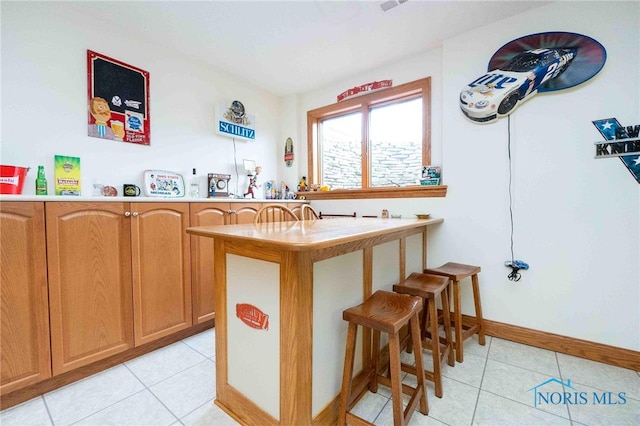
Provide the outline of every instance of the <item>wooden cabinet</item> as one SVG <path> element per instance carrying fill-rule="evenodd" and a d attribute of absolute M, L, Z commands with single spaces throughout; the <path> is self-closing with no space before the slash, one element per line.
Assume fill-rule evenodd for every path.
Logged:
<path fill-rule="evenodd" d="M 131 257 L 131 219 L 124 214 L 128 211 L 128 203 L 47 202 L 46 221 L 49 282 L 49 299 L 51 315 L 51 342 L 53 374 L 59 374 L 124 351 L 133 347 L 133 323 Z"/>
<path fill-rule="evenodd" d="M 187 233 L 189 205 L 185 203 L 119 203 L 47 202 L 47 245 L 49 257 L 49 276 L 51 320 L 51 339 L 53 374 L 63 373 L 184 329 L 192 325 L 191 304 L 190 243 Z"/>
<path fill-rule="evenodd" d="M 189 204 L 172 202 L 160 203 L 131 203 L 131 222 L 135 342 L 137 346 L 192 326 L 190 243 L 190 236 L 185 232 L 189 224 Z"/>
<path fill-rule="evenodd" d="M 2 351 L 1 362 L 0 394 L 4 394 L 51 377 L 48 298 L 47 283 L 44 202 L 0 202 L 1 318 L 0 338 Z"/>
<path fill-rule="evenodd" d="M 198 323 L 210 320 L 214 318 L 213 263 L 213 239 L 194 236 L 191 236 L 191 240 L 192 254 L 191 258 L 192 276 L 192 292 L 193 322 Z M 224 225 L 228 215 L 229 208 L 218 204 L 200 203 L 191 203 L 190 226 L 209 226 Z"/>
<path fill-rule="evenodd" d="M 233 203 L 230 207 L 230 211 L 229 222 L 226 224 L 240 224 L 253 223 L 253 221 L 257 212 L 262 205 L 261 203 Z"/>
<path fill-rule="evenodd" d="M 189 235 L 185 230 L 190 226 L 225 225 L 251 223 L 263 202 L 122 202 L 102 201 L 0 202 L 1 296 L 1 368 L 0 395 L 6 395 L 62 374 L 133 349 L 139 346 L 214 319 L 213 240 Z"/>
<path fill-rule="evenodd" d="M 213 240 L 209 238 L 191 236 L 192 252 L 192 271 L 193 323 L 200 323 L 214 318 L 214 302 L 213 279 L 214 268 L 213 263 Z M 251 223 L 261 203 L 192 203 L 190 207 L 190 226 L 212 226 L 230 224 Z"/>

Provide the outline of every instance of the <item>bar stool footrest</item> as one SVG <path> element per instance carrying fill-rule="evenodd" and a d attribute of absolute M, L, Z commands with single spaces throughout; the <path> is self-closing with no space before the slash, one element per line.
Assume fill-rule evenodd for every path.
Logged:
<path fill-rule="evenodd" d="M 367 421 L 347 411 L 346 415 L 346 419 L 348 424 L 354 426 L 375 426 L 374 424 Z"/>

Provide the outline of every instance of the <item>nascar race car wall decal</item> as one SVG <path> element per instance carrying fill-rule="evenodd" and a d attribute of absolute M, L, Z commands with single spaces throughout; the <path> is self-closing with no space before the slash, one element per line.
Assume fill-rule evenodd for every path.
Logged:
<path fill-rule="evenodd" d="M 476 123 L 489 123 L 512 113 L 518 105 L 534 96 L 538 92 L 561 90 L 581 84 L 596 75 L 602 68 L 606 60 L 606 52 L 603 46 L 592 38 L 579 34 L 563 32 L 550 32 L 530 35 L 509 42 L 496 51 L 489 62 L 488 72 L 469 83 L 460 93 L 460 107 L 465 116 Z"/>

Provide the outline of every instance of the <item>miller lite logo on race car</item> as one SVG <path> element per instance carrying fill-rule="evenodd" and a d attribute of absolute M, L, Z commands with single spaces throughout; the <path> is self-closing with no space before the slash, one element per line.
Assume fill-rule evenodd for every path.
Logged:
<path fill-rule="evenodd" d="M 577 52 L 576 48 L 562 48 L 548 49 L 542 49 L 528 50 L 517 55 L 505 66 L 487 73 L 472 82 L 463 89 L 460 95 L 460 106 L 462 111 L 470 120 L 481 123 L 485 123 L 510 114 L 519 103 L 532 97 L 544 83 L 555 78 L 565 71 L 575 57 Z"/>

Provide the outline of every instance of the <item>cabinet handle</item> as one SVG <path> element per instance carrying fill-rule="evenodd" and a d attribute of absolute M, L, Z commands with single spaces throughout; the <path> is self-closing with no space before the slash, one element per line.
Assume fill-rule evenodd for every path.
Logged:
<path fill-rule="evenodd" d="M 131 214 L 131 212 L 127 211 L 125 211 L 124 214 L 125 217 L 129 217 Z"/>
<path fill-rule="evenodd" d="M 236 210 L 228 210 L 229 215 L 230 214 L 232 214 L 236 213 Z"/>
<path fill-rule="evenodd" d="M 133 212 L 132 215 L 134 217 L 138 217 L 139 213 L 136 211 L 137 212 Z"/>

